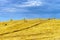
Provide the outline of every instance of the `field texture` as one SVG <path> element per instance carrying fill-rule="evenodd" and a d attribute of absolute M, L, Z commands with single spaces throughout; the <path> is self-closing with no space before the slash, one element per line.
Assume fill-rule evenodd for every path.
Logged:
<path fill-rule="evenodd" d="M 23 19 L 25 20 L 13 20 L 5 22 L 0 22 L 0 40 L 60 40 L 60 20 L 58 19 L 31 19 L 27 20 Z"/>

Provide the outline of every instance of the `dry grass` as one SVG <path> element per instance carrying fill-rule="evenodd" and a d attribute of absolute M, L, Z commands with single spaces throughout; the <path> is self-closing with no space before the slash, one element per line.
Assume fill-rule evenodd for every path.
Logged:
<path fill-rule="evenodd" d="M 47 19 L 49 20 L 45 19 L 46 20 L 38 19 L 31 19 L 29 20 L 19 20 L 6 22 L 0 22 L 0 40 L 60 40 L 60 20 L 56 19 Z"/>

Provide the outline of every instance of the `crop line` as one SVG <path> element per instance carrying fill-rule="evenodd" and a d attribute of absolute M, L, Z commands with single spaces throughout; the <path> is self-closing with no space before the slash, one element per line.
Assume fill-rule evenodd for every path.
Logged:
<path fill-rule="evenodd" d="M 0 34 L 0 36 L 7 34 L 13 33 L 24 30 L 31 28 L 40 24 L 41 23 L 38 23 L 34 25 L 26 28 L 20 30 L 16 30 L 12 32 L 8 32 L 6 33 Z"/>
<path fill-rule="evenodd" d="M 8 34 L 17 32 L 28 29 L 32 28 L 40 24 L 42 22 L 38 22 L 40 23 L 37 23 L 29 27 L 21 29 L 22 30 L 17 30 L 10 32 L 0 34 L 0 36 L 2 36 Z"/>

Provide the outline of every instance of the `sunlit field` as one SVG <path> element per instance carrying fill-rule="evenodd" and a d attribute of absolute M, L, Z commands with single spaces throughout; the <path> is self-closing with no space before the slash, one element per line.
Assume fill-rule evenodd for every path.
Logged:
<path fill-rule="evenodd" d="M 60 40 L 60 19 L 42 19 L 36 18 L 38 19 L 30 19 L 16 20 L 12 20 L 4 22 L 0 22 L 0 40 Z"/>

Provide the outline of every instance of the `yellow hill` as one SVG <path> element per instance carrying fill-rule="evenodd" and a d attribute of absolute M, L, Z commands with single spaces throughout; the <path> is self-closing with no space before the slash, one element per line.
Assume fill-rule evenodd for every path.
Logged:
<path fill-rule="evenodd" d="M 12 21 L 4 22 L 0 22 L 0 40 L 60 40 L 60 20 L 56 19 L 31 19 L 29 20 L 20 20 Z"/>

